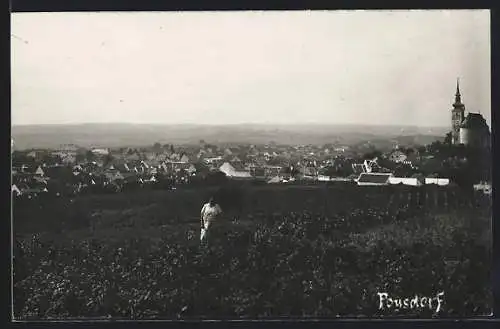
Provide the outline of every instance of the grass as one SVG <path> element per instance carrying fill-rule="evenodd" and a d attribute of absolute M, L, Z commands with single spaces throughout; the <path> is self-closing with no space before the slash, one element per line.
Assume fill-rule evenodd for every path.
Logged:
<path fill-rule="evenodd" d="M 142 193 L 83 197 L 72 200 L 60 200 L 49 205 L 18 208 L 14 223 L 18 243 L 24 242 L 25 255 L 18 258 L 16 286 L 16 314 L 18 318 L 54 318 L 111 316 L 137 319 L 153 317 L 182 318 L 311 316 L 316 317 L 355 316 L 394 316 L 402 313 L 381 312 L 377 307 L 376 292 L 383 290 L 398 294 L 435 294 L 438 289 L 446 292 L 446 303 L 442 316 L 466 316 L 488 314 L 491 308 L 491 290 L 489 282 L 491 235 L 491 205 L 478 200 L 477 207 L 469 207 L 461 194 L 449 208 L 442 204 L 420 207 L 415 203 L 420 189 L 360 189 L 356 187 L 319 186 L 308 189 L 260 186 L 246 189 L 240 213 L 228 209 L 225 222 L 211 232 L 209 248 L 198 248 L 199 208 L 213 190 L 193 189 L 170 191 L 147 191 Z M 427 192 L 430 200 L 445 193 L 456 194 L 460 192 L 435 189 Z M 434 314 L 409 312 L 404 315 L 429 317 Z M 39 241 L 30 245 L 33 233 L 39 234 Z M 64 214 L 58 217 L 47 217 L 54 213 Z"/>

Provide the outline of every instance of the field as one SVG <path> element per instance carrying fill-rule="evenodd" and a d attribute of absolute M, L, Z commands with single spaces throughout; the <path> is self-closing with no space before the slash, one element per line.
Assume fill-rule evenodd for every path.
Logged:
<path fill-rule="evenodd" d="M 199 209 L 213 191 L 206 188 L 186 188 L 173 191 L 146 191 L 123 194 L 95 196 L 14 203 L 14 311 L 16 319 L 93 318 L 114 317 L 132 319 L 161 318 L 178 319 L 201 318 L 251 318 L 365 316 L 401 316 L 432 317 L 434 309 L 379 310 L 378 291 L 401 297 L 434 296 L 443 290 L 445 302 L 438 316 L 461 317 L 490 314 L 492 305 L 490 272 L 491 234 L 491 201 L 483 196 L 469 194 L 456 188 L 357 187 L 332 184 L 312 186 L 251 186 L 241 194 L 241 209 L 231 209 L 222 202 L 227 210 L 224 219 L 210 234 L 208 248 L 199 247 Z"/>

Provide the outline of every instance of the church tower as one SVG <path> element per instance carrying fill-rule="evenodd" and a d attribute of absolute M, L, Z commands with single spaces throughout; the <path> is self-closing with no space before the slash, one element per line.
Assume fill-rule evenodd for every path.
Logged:
<path fill-rule="evenodd" d="M 459 88 L 459 80 L 457 77 L 457 84 L 456 88 L 455 101 L 453 105 L 452 114 L 452 129 L 451 134 L 452 140 L 452 144 L 460 144 L 460 127 L 464 119 L 465 115 L 465 106 L 461 100 L 461 96 Z"/>

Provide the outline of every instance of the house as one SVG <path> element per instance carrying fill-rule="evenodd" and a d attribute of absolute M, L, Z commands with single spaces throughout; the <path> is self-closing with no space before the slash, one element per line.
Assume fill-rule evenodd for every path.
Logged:
<path fill-rule="evenodd" d="M 142 180 L 144 183 L 154 183 L 158 182 L 158 180 L 155 175 L 152 175 L 147 178 Z"/>
<path fill-rule="evenodd" d="M 200 150 L 197 154 L 196 156 L 198 160 L 200 160 L 204 158 L 206 154 L 206 151 L 202 150 Z"/>
<path fill-rule="evenodd" d="M 361 173 L 357 180 L 357 185 L 362 186 L 373 186 L 388 185 L 390 177 L 393 177 L 393 175 L 389 173 Z"/>
<path fill-rule="evenodd" d="M 318 175 L 318 181 L 329 181 L 332 179 L 328 176 L 322 175 Z"/>
<path fill-rule="evenodd" d="M 182 170 L 183 170 L 189 173 L 189 174 L 193 174 L 197 171 L 195 166 L 194 165 L 187 162 L 165 162 L 160 165 L 160 168 L 164 171 L 168 173 L 178 172 Z"/>
<path fill-rule="evenodd" d="M 442 178 L 426 177 L 424 181 L 426 185 L 427 184 L 433 184 L 441 186 L 444 186 L 449 185 L 450 181 L 448 178 Z"/>
<path fill-rule="evenodd" d="M 42 185 L 46 185 L 48 184 L 47 179 L 49 179 L 41 176 L 36 176 L 34 177 L 33 178 L 35 183 Z"/>
<path fill-rule="evenodd" d="M 27 165 L 23 164 L 21 167 L 21 172 L 28 173 L 32 174 L 33 173 L 36 171 L 36 167 L 34 167 L 34 166 L 30 164 L 31 165 Z"/>
<path fill-rule="evenodd" d="M 254 158 L 253 161 L 255 164 L 256 165 L 262 167 L 266 166 L 267 162 L 267 160 L 265 158 L 258 156 Z"/>
<path fill-rule="evenodd" d="M 343 146 L 341 147 L 337 147 L 333 150 L 336 152 L 340 152 L 341 153 L 345 152 L 348 148 L 349 147 Z"/>
<path fill-rule="evenodd" d="M 281 183 L 282 181 L 282 180 L 279 176 L 275 176 L 273 177 L 269 180 L 266 182 L 269 184 L 274 184 Z"/>
<path fill-rule="evenodd" d="M 122 187 L 118 183 L 114 181 L 108 182 L 105 181 L 103 185 L 105 189 L 105 190 L 116 193 L 120 192 L 122 189 Z"/>
<path fill-rule="evenodd" d="M 76 157 L 73 155 L 69 154 L 66 154 L 60 158 L 63 158 L 60 160 L 64 163 L 62 164 L 67 164 L 67 165 L 76 163 Z"/>
<path fill-rule="evenodd" d="M 265 177 L 266 175 L 265 168 L 255 165 L 249 165 L 246 170 L 248 170 L 253 177 Z"/>
<path fill-rule="evenodd" d="M 45 187 L 26 187 L 22 189 L 21 188 L 22 194 L 23 195 L 27 195 L 28 197 L 29 198 L 38 196 L 40 194 L 48 192 L 48 189 Z"/>
<path fill-rule="evenodd" d="M 302 168 L 301 173 L 302 171 L 303 176 L 310 177 L 314 177 L 318 175 L 318 169 L 315 167 L 310 166 L 306 166 Z"/>
<path fill-rule="evenodd" d="M 126 160 L 129 161 L 136 161 L 140 160 L 140 156 L 136 153 L 135 152 L 131 154 L 127 154 L 125 157 Z"/>
<path fill-rule="evenodd" d="M 33 159 L 37 161 L 41 160 L 43 158 L 44 152 L 38 150 L 34 150 L 26 154 L 26 156 Z"/>
<path fill-rule="evenodd" d="M 203 159 L 203 162 L 208 165 L 216 165 L 222 161 L 223 161 L 223 158 L 219 156 L 218 157 L 214 157 L 208 158 Z"/>
<path fill-rule="evenodd" d="M 160 169 L 164 172 L 170 172 L 171 168 L 171 167 L 170 163 L 168 163 L 164 161 L 160 164 L 159 169 Z"/>
<path fill-rule="evenodd" d="M 17 197 L 21 195 L 22 194 L 20 189 L 14 184 L 13 183 L 11 190 L 13 196 Z"/>
<path fill-rule="evenodd" d="M 355 164 L 352 164 L 353 173 L 358 175 L 362 173 L 366 173 L 367 172 L 366 168 L 364 164 L 359 164 L 353 163 Z"/>
<path fill-rule="evenodd" d="M 92 175 L 87 175 L 83 173 L 80 173 L 75 181 L 75 183 L 85 187 L 91 185 L 95 185 L 95 182 Z"/>
<path fill-rule="evenodd" d="M 231 161 L 233 163 L 243 164 L 242 163 L 242 161 L 238 156 L 234 156 Z"/>
<path fill-rule="evenodd" d="M 73 144 L 63 144 L 59 146 L 58 150 L 70 153 L 76 153 L 79 147 L 77 145 Z"/>
<path fill-rule="evenodd" d="M 225 162 L 224 164 L 219 167 L 219 171 L 223 172 L 227 176 L 231 178 L 252 178 L 252 176 L 249 171 L 245 170 L 243 167 L 233 164 L 235 165 L 228 163 L 230 162 Z"/>
<path fill-rule="evenodd" d="M 19 167 L 13 167 L 14 171 L 18 173 L 25 174 L 31 174 L 35 172 L 36 168 L 32 166 L 29 166 L 25 164 L 23 164 Z"/>
<path fill-rule="evenodd" d="M 149 161 L 155 159 L 157 156 L 155 152 L 146 152 L 144 155 L 145 159 Z"/>
<path fill-rule="evenodd" d="M 271 177 L 277 176 L 279 175 L 282 169 L 282 167 L 280 166 L 264 166 L 265 176 L 273 176 Z"/>
<path fill-rule="evenodd" d="M 396 150 L 389 155 L 389 160 L 396 163 L 402 163 L 408 159 L 407 155 L 402 152 L 398 150 Z"/>
<path fill-rule="evenodd" d="M 32 151 L 26 154 L 27 157 L 36 158 L 37 156 L 37 151 Z"/>
<path fill-rule="evenodd" d="M 140 171 L 142 167 L 141 166 L 141 161 L 139 160 L 134 160 L 136 161 L 131 161 L 127 163 L 127 167 L 130 169 L 127 171 L 133 172 L 131 171 L 138 172 Z"/>
<path fill-rule="evenodd" d="M 139 177 L 136 173 L 132 172 L 128 172 L 124 173 L 121 173 L 121 174 L 123 178 L 124 183 L 139 183 L 141 179 Z"/>
<path fill-rule="evenodd" d="M 485 194 L 490 195 L 492 192 L 492 188 L 491 184 L 485 183 L 481 182 L 483 183 L 475 184 L 473 187 L 475 191 L 481 191 Z"/>
<path fill-rule="evenodd" d="M 252 176 L 260 176 L 264 177 L 265 175 L 265 171 L 264 166 L 252 160 L 244 164 L 241 164 L 237 162 L 233 163 L 234 164 L 243 166 L 245 169 L 245 170 L 250 172 Z"/>
<path fill-rule="evenodd" d="M 374 158 L 373 160 L 365 160 L 363 164 L 365 168 L 366 173 L 376 172 L 380 171 L 380 168 L 377 161 L 378 161 L 378 158 Z"/>
<path fill-rule="evenodd" d="M 148 160 L 147 163 L 149 166 L 149 168 L 156 167 L 156 168 L 160 166 L 162 162 L 163 161 L 161 161 L 157 159 L 151 159 L 153 160 Z"/>
<path fill-rule="evenodd" d="M 12 176 L 12 181 L 17 184 L 18 183 L 24 182 L 28 182 L 32 180 L 33 175 L 28 173 L 19 172 Z M 18 187 L 20 187 L 19 184 Z"/>
<path fill-rule="evenodd" d="M 105 148 L 95 148 L 91 150 L 92 153 L 96 155 L 100 155 L 102 156 L 109 155 L 109 149 Z"/>
<path fill-rule="evenodd" d="M 401 184 L 411 186 L 421 186 L 422 184 L 418 178 L 412 178 L 394 177 L 390 177 L 389 179 L 389 183 L 393 185 L 397 185 Z"/>
<path fill-rule="evenodd" d="M 129 172 L 131 171 L 127 163 L 120 163 L 122 164 L 118 164 L 114 167 L 118 170 L 123 173 L 125 172 Z"/>
<path fill-rule="evenodd" d="M 403 160 L 405 161 L 400 162 L 401 164 L 414 168 L 414 166 L 412 162 L 413 161 L 407 160 Z"/>
<path fill-rule="evenodd" d="M 35 175 L 43 177 L 45 174 L 42 168 L 40 167 L 42 166 L 38 166 L 35 172 Z"/>
<path fill-rule="evenodd" d="M 185 154 L 183 154 L 180 158 L 180 162 L 187 163 L 190 161 L 189 157 Z"/>
<path fill-rule="evenodd" d="M 95 162 L 89 162 L 82 165 L 81 164 L 82 171 L 88 173 L 95 172 L 99 168 Z"/>
<path fill-rule="evenodd" d="M 330 181 L 335 182 L 348 182 L 352 181 L 352 179 L 348 177 L 347 178 L 345 177 L 330 177 Z"/>
<path fill-rule="evenodd" d="M 79 164 L 74 166 L 73 167 L 73 171 L 77 171 L 81 172 L 83 171 L 83 167 Z"/>
<path fill-rule="evenodd" d="M 195 174 L 197 170 L 196 171 L 196 167 L 192 164 L 189 164 L 189 168 L 188 166 L 185 170 L 189 173 L 187 174 L 193 175 Z"/>
<path fill-rule="evenodd" d="M 115 170 L 111 171 L 109 171 L 105 173 L 105 177 L 110 181 L 123 180 L 124 178 L 124 177 L 119 171 Z"/>
<path fill-rule="evenodd" d="M 54 151 L 50 153 L 52 155 L 50 156 L 62 158 L 67 155 L 67 153 L 60 151 Z"/>

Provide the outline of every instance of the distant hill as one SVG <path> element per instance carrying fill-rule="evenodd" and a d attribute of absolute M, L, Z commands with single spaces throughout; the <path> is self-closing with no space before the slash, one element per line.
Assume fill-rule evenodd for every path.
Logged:
<path fill-rule="evenodd" d="M 429 128 L 390 126 L 329 125 L 276 125 L 240 124 L 219 126 L 211 125 L 200 125 L 122 124 L 85 124 L 63 125 L 34 125 L 12 126 L 12 133 L 16 149 L 45 148 L 56 148 L 63 144 L 75 144 L 82 147 L 111 147 L 144 146 L 151 145 L 155 142 L 181 144 L 196 144 L 202 139 L 210 143 L 244 143 L 263 144 L 273 141 L 279 144 L 317 144 L 336 143 L 344 145 L 352 145 L 367 141 L 386 140 L 401 140 L 401 144 L 412 143 L 416 141 L 420 144 L 426 144 L 438 139 L 442 139 L 447 131 L 447 128 Z"/>

